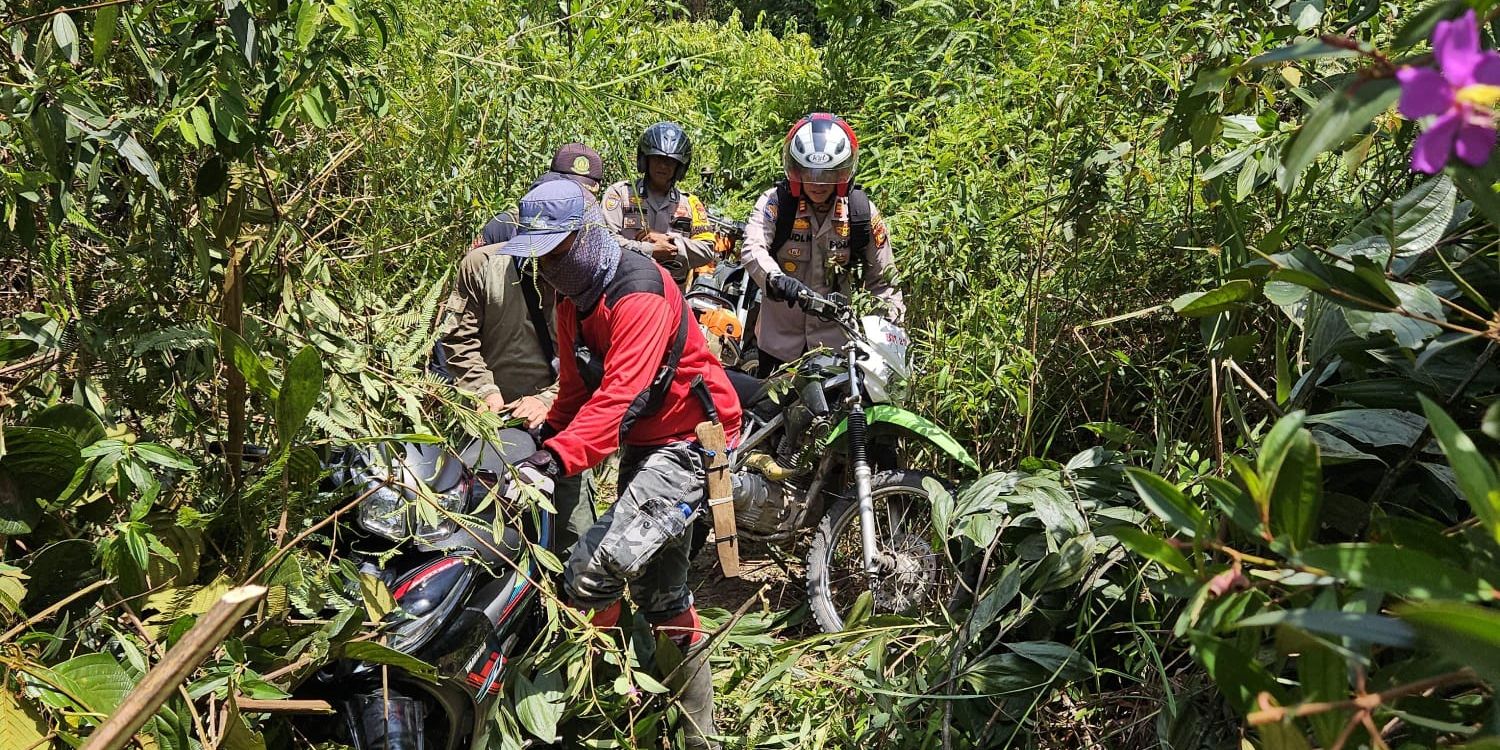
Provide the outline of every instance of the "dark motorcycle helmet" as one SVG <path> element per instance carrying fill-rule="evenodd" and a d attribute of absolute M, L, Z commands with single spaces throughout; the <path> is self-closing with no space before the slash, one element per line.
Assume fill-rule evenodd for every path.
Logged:
<path fill-rule="evenodd" d="M 682 127 L 676 123 L 663 121 L 652 125 L 643 132 L 638 141 L 636 154 L 637 170 L 642 174 L 646 173 L 648 156 L 663 156 L 678 162 L 674 175 L 674 181 L 682 179 L 690 166 L 692 158 L 692 147 L 690 139 Z"/>

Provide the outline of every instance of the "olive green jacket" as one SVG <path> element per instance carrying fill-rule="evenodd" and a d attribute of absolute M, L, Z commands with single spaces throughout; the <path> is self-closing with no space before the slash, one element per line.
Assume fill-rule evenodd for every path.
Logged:
<path fill-rule="evenodd" d="M 472 248 L 460 262 L 455 287 L 445 307 L 442 340 L 448 351 L 448 364 L 458 387 L 481 398 L 498 391 L 507 402 L 527 396 L 540 396 L 549 406 L 556 394 L 556 382 L 551 363 L 545 359 L 521 289 L 520 283 L 540 283 L 538 298 L 543 299 L 548 319 L 552 320 L 553 291 L 533 276 L 519 274 L 511 258 L 493 253 L 500 244 Z"/>

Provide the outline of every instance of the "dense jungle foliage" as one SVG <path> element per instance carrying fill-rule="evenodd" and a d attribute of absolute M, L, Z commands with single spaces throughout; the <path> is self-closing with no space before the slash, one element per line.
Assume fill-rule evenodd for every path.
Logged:
<path fill-rule="evenodd" d="M 1500 747 L 1500 400 L 1500 230 L 1500 164 L 1490 160 L 1499 80 L 1448 25 L 1476 12 L 1481 46 L 1495 47 L 1500 5 L 1492 0 L 830 0 L 691 3 L 308 0 L 0 0 L 0 519 L 0 747 L 78 747 L 151 666 L 233 584 L 264 582 L 269 595 L 140 733 L 140 747 L 295 747 L 284 720 L 238 710 L 237 697 L 279 699 L 330 655 L 390 660 L 360 623 L 388 610 L 379 591 L 349 599 L 349 572 L 314 550 L 344 497 L 318 491 L 317 451 L 339 441 L 400 433 L 458 438 L 497 423 L 422 370 L 455 263 L 481 222 L 515 201 L 558 143 L 582 139 L 604 154 L 608 181 L 630 174 L 635 134 L 658 118 L 682 121 L 696 141 L 692 186 L 717 209 L 741 218 L 778 173 L 781 135 L 805 111 L 841 112 L 862 137 L 861 180 L 889 218 L 919 366 L 915 407 L 969 445 L 987 469 L 933 508 L 937 528 L 979 566 L 973 605 L 933 618 L 853 617 L 848 633 L 808 636 L 804 611 L 712 611 L 722 726 L 729 747 L 1369 748 Z M 496 717 L 509 747 L 562 735 L 594 747 L 655 746 L 673 712 L 632 651 L 548 607 L 569 645 L 530 655 Z M 250 476 L 208 450 L 211 441 L 270 445 L 268 467 Z M 1434 169 L 1412 170 L 1412 150 L 1441 153 Z"/>

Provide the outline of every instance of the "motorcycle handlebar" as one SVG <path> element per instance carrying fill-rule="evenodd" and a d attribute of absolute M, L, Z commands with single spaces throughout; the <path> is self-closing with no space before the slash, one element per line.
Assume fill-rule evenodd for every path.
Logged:
<path fill-rule="evenodd" d="M 853 314 L 853 309 L 848 300 L 842 295 L 837 293 L 827 296 L 820 295 L 810 290 L 803 290 L 798 296 L 798 303 L 806 313 L 825 321 L 838 323 L 849 327 Z"/>

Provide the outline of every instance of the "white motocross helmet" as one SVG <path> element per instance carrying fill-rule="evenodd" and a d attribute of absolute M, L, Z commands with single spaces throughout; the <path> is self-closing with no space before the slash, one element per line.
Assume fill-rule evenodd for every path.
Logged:
<path fill-rule="evenodd" d="M 851 126 L 840 117 L 827 113 L 813 113 L 802 118 L 788 131 L 783 148 L 783 167 L 793 195 L 801 197 L 803 184 L 835 185 L 839 196 L 846 196 L 855 174 L 858 161 L 858 140 Z"/>

